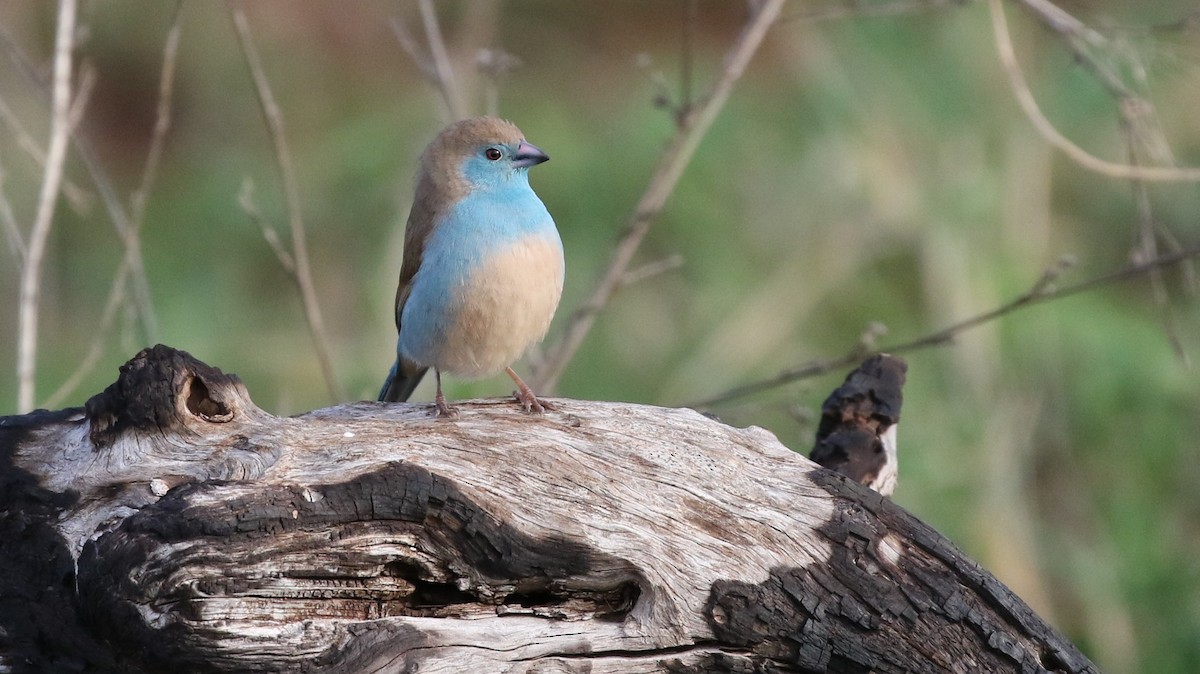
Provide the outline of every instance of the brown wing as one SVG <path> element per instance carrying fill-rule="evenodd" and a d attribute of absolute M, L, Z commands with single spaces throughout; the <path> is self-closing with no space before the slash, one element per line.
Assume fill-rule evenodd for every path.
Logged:
<path fill-rule="evenodd" d="M 397 285 L 394 308 L 394 318 L 398 335 L 402 329 L 402 315 L 405 304 L 411 292 L 413 279 L 420 267 L 425 247 L 437 216 L 435 190 L 426 170 L 418 179 L 414 200 L 406 226 L 402 263 Z M 423 364 L 415 363 L 403 358 L 397 352 L 397 360 L 379 395 L 380 401 L 397 402 L 407 400 L 420 381 L 427 369 Z"/>

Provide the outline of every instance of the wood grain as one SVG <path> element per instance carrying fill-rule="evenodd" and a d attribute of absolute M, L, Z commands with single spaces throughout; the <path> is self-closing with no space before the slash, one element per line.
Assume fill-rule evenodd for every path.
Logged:
<path fill-rule="evenodd" d="M 145 350 L 123 367 L 119 380 L 81 409 L 0 418 L 0 590 L 0 671 L 535 672 L 1096 671 L 1090 662 L 952 544 L 884 497 L 794 453 L 761 428 L 736 429 L 691 410 L 554 398 L 555 410 L 539 417 L 521 413 L 506 399 L 462 402 L 457 420 L 435 419 L 431 405 L 355 403 L 281 419 L 259 410 L 238 380 L 166 346 Z"/>

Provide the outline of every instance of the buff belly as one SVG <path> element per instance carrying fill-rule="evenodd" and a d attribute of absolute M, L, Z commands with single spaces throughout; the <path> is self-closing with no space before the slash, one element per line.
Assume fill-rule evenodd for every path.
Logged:
<path fill-rule="evenodd" d="M 545 336 L 558 304 L 562 291 L 564 263 L 560 244 L 542 237 L 528 237 L 491 252 L 451 293 L 454 298 L 445 329 L 445 342 L 434 347 L 430 364 L 445 372 L 464 377 L 482 377 L 497 373 L 513 363 L 533 344 L 538 342 Z"/>

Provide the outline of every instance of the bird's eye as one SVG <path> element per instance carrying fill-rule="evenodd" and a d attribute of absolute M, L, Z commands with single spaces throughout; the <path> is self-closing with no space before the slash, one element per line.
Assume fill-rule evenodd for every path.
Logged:
<path fill-rule="evenodd" d="M 490 147 L 484 151 L 485 156 L 488 160 L 495 161 L 500 159 L 502 155 L 501 151 L 494 147 Z"/>

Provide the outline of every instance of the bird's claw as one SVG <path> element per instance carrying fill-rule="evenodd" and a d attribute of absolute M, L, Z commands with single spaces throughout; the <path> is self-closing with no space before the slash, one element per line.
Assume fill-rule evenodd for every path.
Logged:
<path fill-rule="evenodd" d="M 549 410 L 554 410 L 554 406 L 548 402 L 538 398 L 530 391 L 514 390 L 513 396 L 521 406 L 522 410 L 526 413 L 533 414 L 542 414 Z"/>
<path fill-rule="evenodd" d="M 458 412 L 455 408 L 448 404 L 445 398 L 442 394 L 439 386 L 439 390 L 435 398 L 436 417 L 450 419 L 457 418 Z"/>

